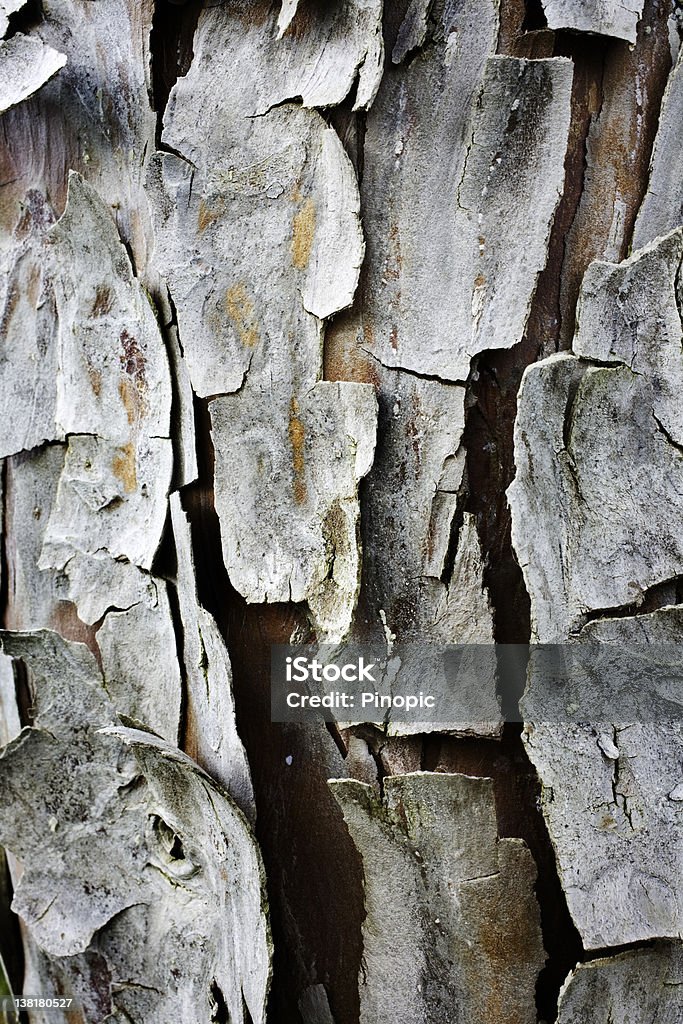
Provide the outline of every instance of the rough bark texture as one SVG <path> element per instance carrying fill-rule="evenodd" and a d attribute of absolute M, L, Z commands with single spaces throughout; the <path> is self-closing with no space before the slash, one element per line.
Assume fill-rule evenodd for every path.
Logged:
<path fill-rule="evenodd" d="M 447 1024 L 678 1024 L 683 1018 L 683 740 L 679 693 L 645 675 L 629 718 L 617 711 L 609 652 L 679 644 L 683 633 L 683 83 L 680 5 L 672 0 L 331 0 L 96 0 L 0 1 L 0 364 L 1 554 L 0 571 L 0 991 L 74 998 L 77 1024 Z M 532 655 L 525 691 L 500 693 L 494 671 L 480 681 L 487 724 L 281 725 L 270 723 L 270 644 L 341 641 L 552 644 L 600 655 L 585 671 L 594 718 L 565 722 L 567 694 L 547 691 L 541 662 Z M 35 1008 L 30 1024 L 56 1018 Z"/>

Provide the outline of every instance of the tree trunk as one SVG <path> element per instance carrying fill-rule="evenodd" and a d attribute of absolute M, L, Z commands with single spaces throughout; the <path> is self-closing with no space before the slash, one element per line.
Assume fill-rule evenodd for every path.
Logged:
<path fill-rule="evenodd" d="M 673 1024 L 683 1019 L 683 747 L 679 690 L 664 690 L 665 666 L 629 718 L 616 703 L 613 652 L 676 649 L 683 635 L 683 346 L 683 73 L 679 51 L 682 18 L 677 0 L 367 0 L 42 0 L 0 1 L 1 218 L 2 574 L 0 820 L 0 992 L 73 1002 L 61 1019 L 82 1022 L 281 1024 L 609 1024 Z M 271 722 L 271 646 L 341 644 L 467 646 L 533 645 L 523 694 L 490 671 L 476 696 L 481 715 L 463 723 Z M 557 712 L 536 657 L 547 646 L 570 659 L 589 649 L 591 698 L 604 697 L 601 716 Z M 44 1003 L 25 1010 L 31 1023 L 60 1019 Z"/>

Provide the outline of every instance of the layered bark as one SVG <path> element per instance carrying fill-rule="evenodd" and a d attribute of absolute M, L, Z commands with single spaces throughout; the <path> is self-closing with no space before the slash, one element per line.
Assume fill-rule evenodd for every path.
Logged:
<path fill-rule="evenodd" d="M 406 1022 L 660 1021 L 679 1020 L 683 857 L 680 697 L 661 682 L 643 694 L 632 721 L 617 713 L 610 673 L 589 675 L 601 708 L 592 725 L 563 719 L 533 657 L 521 706 L 524 728 L 502 722 L 516 695 L 502 709 L 494 671 L 480 682 L 487 723 L 276 726 L 269 721 L 269 644 L 294 641 L 458 644 L 536 641 L 605 651 L 680 642 L 682 384 L 681 67 L 674 10 L 661 3 L 559 2 L 519 3 L 361 0 L 191 3 L 172 16 L 164 2 L 45 0 L 41 14 L 0 3 L 0 105 L 3 121 L 0 362 L 4 626 L 0 667 L 0 840 L 7 851 L 24 958 L 24 978 L 3 946 L 13 983 L 28 994 L 73 995 L 80 1021 Z"/>

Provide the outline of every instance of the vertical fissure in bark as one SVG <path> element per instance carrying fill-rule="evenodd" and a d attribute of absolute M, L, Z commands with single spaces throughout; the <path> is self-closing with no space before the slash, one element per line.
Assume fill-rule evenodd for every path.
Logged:
<path fill-rule="evenodd" d="M 538 357 L 538 344 L 527 337 L 518 345 L 508 350 L 491 350 L 476 357 L 469 381 L 462 443 L 466 452 L 466 468 L 467 494 L 463 509 L 475 516 L 484 559 L 484 583 L 488 591 L 493 613 L 495 642 L 508 644 L 527 643 L 530 636 L 530 605 L 522 574 L 512 548 L 510 512 L 505 493 L 514 476 L 513 433 L 519 387 L 524 370 Z"/>
<path fill-rule="evenodd" d="M 570 916 L 558 874 L 554 854 L 540 807 L 540 783 L 521 742 L 519 725 L 507 723 L 500 739 L 458 738 L 433 733 L 424 739 L 423 770 L 454 772 L 493 779 L 499 838 L 522 838 L 529 848 L 537 866 L 536 894 L 540 910 L 543 939 L 547 955 L 546 965 L 539 975 L 536 993 L 538 1019 L 551 1023 L 556 1017 L 559 991 L 569 972 L 582 957 L 582 947 L 578 933 Z"/>
<path fill-rule="evenodd" d="M 22 981 L 24 974 L 24 955 L 18 916 L 10 910 L 13 894 L 13 887 L 6 856 L 4 851 L 0 846 L 0 951 L 9 982 L 14 993 L 22 993 Z"/>
<path fill-rule="evenodd" d="M 671 66 L 667 5 L 660 0 L 646 0 L 634 47 L 622 40 L 558 32 L 553 53 L 573 59 L 575 71 L 566 194 L 557 213 L 565 227 L 564 250 L 559 276 L 555 279 L 559 294 L 559 349 L 570 350 L 574 333 L 578 295 L 586 268 L 595 259 L 623 260 L 629 253 L 636 216 L 647 188 L 649 167 L 663 95 Z M 615 209 L 619 204 L 621 225 L 615 225 Z"/>
<path fill-rule="evenodd" d="M 7 504 L 8 466 L 7 460 L 3 459 L 0 469 L 0 614 L 3 627 L 7 628 L 6 618 L 9 599 L 9 574 L 10 568 L 7 547 Z"/>
<path fill-rule="evenodd" d="M 602 106 L 605 57 L 609 43 L 600 37 L 580 36 L 569 33 L 556 33 L 552 55 L 570 58 L 573 64 L 573 74 L 570 129 L 566 156 L 564 189 L 557 209 L 549 241 L 546 265 L 539 278 L 526 332 L 538 342 L 540 359 L 571 345 L 563 334 L 563 315 L 561 287 L 564 266 L 568 258 L 569 233 L 577 214 L 583 193 L 587 169 L 587 146 L 590 129 Z M 570 314 L 573 330 L 577 292 Z"/>
<path fill-rule="evenodd" d="M 591 125 L 601 106 L 604 53 L 609 44 L 599 39 L 589 40 L 568 35 L 535 32 L 533 40 L 511 29 L 520 13 L 514 3 L 506 4 L 501 17 L 508 29 L 500 44 L 513 55 L 537 55 L 538 48 L 573 59 L 574 67 L 570 136 L 565 164 L 565 187 L 556 212 L 548 244 L 546 264 L 538 279 L 524 339 L 511 349 L 486 351 L 474 359 L 468 385 L 463 443 L 466 453 L 464 511 L 475 515 L 484 561 L 484 579 L 493 611 L 495 641 L 499 644 L 528 644 L 531 635 L 530 600 L 511 542 L 511 516 L 505 493 L 515 475 L 513 434 L 521 379 L 527 366 L 560 349 L 561 313 L 561 280 L 566 258 L 567 239 L 581 202 L 586 174 L 586 144 Z M 424 768 L 431 769 L 486 775 L 494 779 L 500 835 L 524 838 L 534 857 L 538 873 L 536 888 L 547 960 L 537 982 L 537 1009 L 540 1020 L 555 1020 L 560 987 L 583 953 L 579 935 L 570 916 L 541 807 L 540 783 L 522 742 L 520 725 L 509 721 L 499 741 L 432 736 L 425 739 Z M 545 29 L 545 20 L 540 4 L 528 4 L 521 32 Z M 525 673 L 520 673 L 519 691 L 502 693 L 504 714 L 517 720 Z"/>
<path fill-rule="evenodd" d="M 152 104 L 157 116 L 157 145 L 159 145 L 163 126 L 163 117 L 170 93 L 178 78 L 188 73 L 194 55 L 193 46 L 194 33 L 203 5 L 203 0 L 188 0 L 180 5 L 167 0 L 156 0 L 150 39 L 152 92 Z"/>
<path fill-rule="evenodd" d="M 250 605 L 233 589 L 222 559 L 219 520 L 214 506 L 213 483 L 214 455 L 207 400 L 195 399 L 199 465 L 199 480 L 183 490 L 183 505 L 191 522 L 199 600 L 215 616 L 227 645 L 231 661 L 237 725 L 250 764 L 257 812 L 256 832 L 265 863 L 274 946 L 274 969 L 268 1020 L 298 1024 L 297 1002 L 305 986 L 319 982 L 326 986 L 332 1012 L 340 1024 L 356 1022 L 359 1014 L 357 980 L 361 954 L 362 876 L 361 862 L 329 790 L 323 758 L 327 747 L 337 753 L 334 739 L 322 725 L 315 734 L 304 726 L 275 724 L 270 721 L 270 645 L 288 643 L 293 633 L 311 636 L 305 607 L 295 604 Z M 329 885 L 332 870 L 335 874 L 335 886 Z"/>

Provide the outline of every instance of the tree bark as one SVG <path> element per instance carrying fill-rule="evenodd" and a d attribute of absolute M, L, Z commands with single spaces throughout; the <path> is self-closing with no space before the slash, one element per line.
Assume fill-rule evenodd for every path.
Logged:
<path fill-rule="evenodd" d="M 398 0 L 224 0 L 0 1 L 0 234 L 2 531 L 0 669 L 0 992 L 73 1000 L 63 1019 L 80 1023 L 367 1024 L 675 1023 L 683 1019 L 683 744 L 679 693 L 657 684 L 626 722 L 616 702 L 610 652 L 680 644 L 683 571 L 683 166 L 682 15 L 676 0 Z M 533 645 L 525 684 L 512 691 L 493 670 L 480 683 L 481 720 L 455 723 L 272 723 L 269 697 L 272 644 Z M 571 657 L 598 651 L 586 672 L 597 711 L 591 720 L 556 711 L 536 655 L 547 644 Z M 36 1005 L 23 1012 L 33 1024 L 59 1019 Z"/>

